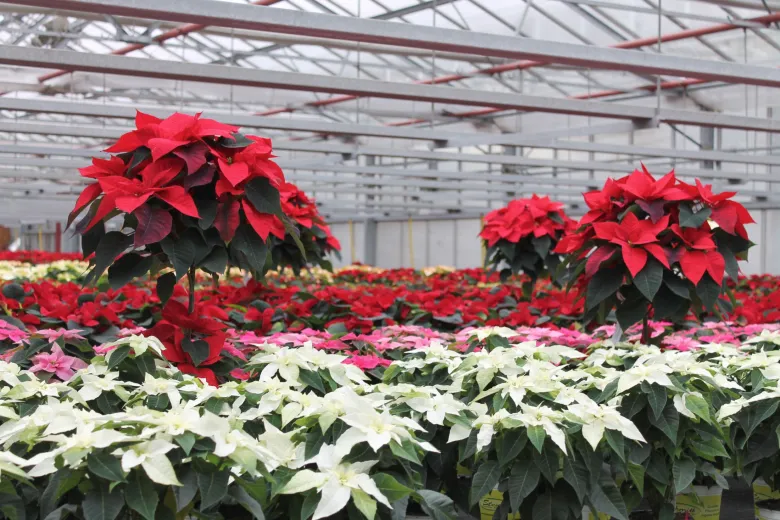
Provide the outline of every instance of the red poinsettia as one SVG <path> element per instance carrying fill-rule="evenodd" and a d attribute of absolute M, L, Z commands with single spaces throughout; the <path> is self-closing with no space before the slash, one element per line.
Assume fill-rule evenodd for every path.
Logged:
<path fill-rule="evenodd" d="M 644 167 L 618 180 L 609 179 L 602 190 L 583 194 L 589 210 L 573 231 L 559 241 L 555 251 L 564 254 L 571 273 L 585 273 L 583 282 L 587 284 L 586 309 L 593 315 L 604 317 L 609 309 L 616 307 L 618 320 L 624 329 L 643 317 L 651 307 L 657 317 L 684 318 L 689 309 L 717 311 L 718 296 L 727 289 L 724 280 L 726 275 L 733 279 L 738 275 L 737 260 L 744 259 L 749 246 L 745 225 L 754 222 L 743 205 L 733 199 L 735 192 L 713 193 L 711 187 L 696 180 L 694 186 L 679 180 L 673 171 L 657 180 Z"/>
<path fill-rule="evenodd" d="M 87 209 L 87 214 L 75 227 L 83 236 L 84 256 L 92 255 L 88 281 L 96 280 L 107 268 L 109 282 L 114 289 L 148 272 L 161 273 L 157 281 L 157 293 L 164 304 L 173 293 L 177 282 L 186 275 L 192 293 L 197 269 L 205 271 L 216 279 L 225 272 L 228 265 L 238 266 L 260 276 L 274 265 L 291 265 L 297 268 L 309 261 L 322 262 L 327 251 L 322 248 L 306 248 L 297 225 L 313 229 L 326 240 L 332 236 L 313 205 L 296 204 L 295 200 L 309 202 L 293 185 L 286 183 L 281 169 L 274 161 L 271 140 L 256 136 L 243 136 L 236 127 L 197 115 L 175 114 L 163 119 L 138 112 L 135 129 L 125 134 L 105 151 L 114 154 L 108 159 L 94 158 L 91 165 L 81 170 L 82 176 L 96 181 L 87 186 L 77 200 L 69 222 Z M 223 326 L 212 316 L 172 301 L 155 328 L 171 345 L 170 360 L 186 364 L 188 356 L 193 366 L 210 365 L 217 361 L 224 341 Z M 121 230 L 106 232 L 105 222 L 114 217 L 124 218 Z M 289 242 L 292 246 L 277 250 Z M 159 269 L 168 266 L 173 272 Z"/>
<path fill-rule="evenodd" d="M 487 247 L 486 265 L 492 265 L 494 269 L 504 265 L 501 275 L 505 277 L 512 273 L 523 272 L 530 277 L 532 286 L 538 277 L 553 270 L 558 265 L 558 256 L 550 253 L 558 241 L 575 223 L 563 212 L 563 204 L 551 201 L 548 197 L 540 197 L 534 195 L 530 198 L 510 201 L 506 207 L 492 211 L 485 216 L 483 228 L 479 235 L 484 240 Z"/>

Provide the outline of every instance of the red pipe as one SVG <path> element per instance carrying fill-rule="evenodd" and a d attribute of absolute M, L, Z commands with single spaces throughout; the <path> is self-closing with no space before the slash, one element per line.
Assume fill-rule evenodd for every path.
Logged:
<path fill-rule="evenodd" d="M 617 43 L 609 47 L 619 49 L 633 49 L 664 43 L 699 37 L 739 28 L 740 26 L 724 23 L 695 29 L 691 29 L 662 35 L 660 39 L 656 37 L 651 37 Z M 478 69 L 469 73 L 443 76 L 414 82 L 416 84 L 439 84 L 462 80 L 477 75 L 490 75 L 517 70 L 524 70 L 548 64 L 544 62 L 531 60 L 520 60 L 483 69 Z M 320 107 L 358 99 L 356 95 L 345 95 L 307 103 L 304 106 Z M 491 114 L 506 110 L 502 108 L 491 108 L 451 114 L 455 117 L 471 117 Z M 780 13 L 775 13 L 744 20 L 743 21 L 762 24 L 766 26 L 776 22 L 780 22 Z M 695 84 L 707 83 L 707 80 L 696 79 L 661 83 L 661 88 L 677 88 Z M 571 96 L 572 99 L 593 99 L 625 93 L 619 90 L 597 92 L 583 95 Z M 273 109 L 256 114 L 265 116 L 292 112 L 297 109 L 291 107 L 280 109 Z M 405 126 L 425 122 L 425 120 L 415 119 L 386 124 L 389 126 Z M 651 85 L 640 89 L 654 91 L 657 86 Z"/>
<path fill-rule="evenodd" d="M 185 24 L 164 32 L 154 37 L 152 40 L 159 44 L 174 38 L 203 30 L 208 25 L 200 24 Z M 137 50 L 139 50 L 149 45 L 145 43 L 133 43 L 121 48 L 111 51 L 110 54 L 115 55 L 125 55 Z M 37 79 L 41 83 L 68 74 L 68 70 L 59 70 L 41 76 Z M 283 0 L 255 0 L 250 3 L 260 6 L 270 6 Z"/>

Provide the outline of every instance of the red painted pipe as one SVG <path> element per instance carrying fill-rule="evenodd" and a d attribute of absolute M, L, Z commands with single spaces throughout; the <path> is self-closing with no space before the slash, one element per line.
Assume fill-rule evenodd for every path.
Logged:
<path fill-rule="evenodd" d="M 520 60 L 483 69 L 478 69 L 469 73 L 444 76 L 413 82 L 417 84 L 442 84 L 465 79 L 478 75 L 490 75 L 517 70 L 524 70 L 548 64 L 544 62 L 531 60 Z M 664 43 L 698 37 L 727 31 L 739 28 L 740 26 L 725 23 L 700 28 L 687 30 L 661 35 L 660 42 Z M 635 49 L 653 45 L 659 42 L 659 37 L 649 37 L 618 43 L 609 47 L 620 49 Z M 307 103 L 306 106 L 320 107 L 357 99 L 359 96 L 345 95 Z M 490 108 L 451 114 L 455 117 L 469 117 L 487 115 L 507 110 L 502 108 Z M 775 13 L 744 20 L 743 21 L 762 24 L 766 26 L 776 22 L 780 22 L 780 13 Z M 676 88 L 709 82 L 706 80 L 697 79 L 661 83 L 661 89 L 670 88 Z M 582 95 L 572 96 L 571 99 L 593 99 L 625 93 L 619 90 L 609 90 Z M 295 108 L 288 107 L 283 109 L 273 109 L 263 112 L 256 115 L 270 115 L 293 112 Z M 386 126 L 405 126 L 425 122 L 425 120 L 415 119 L 391 123 Z M 654 91 L 657 86 L 651 85 L 640 89 Z"/>
<path fill-rule="evenodd" d="M 153 41 L 160 44 L 168 40 L 203 30 L 208 26 L 201 24 L 185 24 L 164 32 L 154 37 Z M 125 55 L 137 50 L 139 50 L 149 45 L 145 43 L 133 43 L 121 48 L 111 51 L 111 55 Z M 67 70 L 59 70 L 40 76 L 37 80 L 42 83 L 55 78 L 60 77 L 69 73 Z M 270 6 L 283 0 L 255 0 L 250 3 L 260 6 Z"/>

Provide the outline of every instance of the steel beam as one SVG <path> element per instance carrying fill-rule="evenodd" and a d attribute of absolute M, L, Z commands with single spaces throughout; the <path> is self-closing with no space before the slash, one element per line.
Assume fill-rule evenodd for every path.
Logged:
<path fill-rule="evenodd" d="M 466 134 L 437 130 L 433 132 L 421 129 L 327 122 L 319 120 L 285 119 L 215 110 L 209 110 L 207 115 L 226 123 L 247 127 L 298 131 L 325 132 L 338 135 L 359 135 L 413 139 L 423 139 L 452 142 L 454 147 L 484 138 L 486 144 L 521 145 L 511 142 L 512 134 Z M 625 119 L 632 113 L 636 119 L 644 120 L 635 124 L 640 128 L 659 123 L 681 124 L 772 132 L 780 132 L 780 121 L 761 118 L 706 112 L 661 109 L 657 114 L 653 108 L 595 102 L 575 101 L 598 107 L 612 106 L 628 108 L 622 112 Z M 136 106 L 41 99 L 22 99 L 2 97 L 0 101 L 0 110 L 22 111 L 32 113 L 51 113 L 125 119 L 133 119 L 137 110 L 161 117 L 169 116 L 176 110 L 157 105 L 140 105 Z M 593 126 L 604 128 L 606 133 L 610 126 L 614 129 L 620 125 L 628 127 L 626 121 Z M 107 56 L 111 58 L 126 60 L 130 59 L 155 63 L 154 60 Z M 540 98 L 554 104 L 562 100 L 555 98 Z M 465 91 L 446 87 L 428 87 L 452 91 Z M 224 66 L 210 66 L 208 67 L 229 68 Z M 630 112 L 634 108 L 638 108 L 638 112 Z M 561 134 L 565 136 L 567 132 L 562 129 Z M 602 117 L 611 117 L 603 113 Z M 249 71 L 253 69 L 239 69 Z"/>
<path fill-rule="evenodd" d="M 56 0 L 11 0 L 7 3 L 135 17 L 246 29 L 374 43 L 514 59 L 530 59 L 582 67 L 697 78 L 735 83 L 780 87 L 780 70 L 772 68 L 606 48 L 509 36 L 404 24 L 376 20 L 319 14 L 282 9 L 266 9 L 244 4 L 201 0 Z"/>
<path fill-rule="evenodd" d="M 69 70 L 181 81 L 304 91 L 311 91 L 426 102 L 567 114 L 624 119 L 651 119 L 657 114 L 654 107 L 637 106 L 536 96 L 505 92 L 485 91 L 430 85 L 404 83 L 345 77 L 265 70 L 231 66 L 155 60 L 151 59 L 75 52 L 52 49 L 10 46 L 0 46 L 0 63 L 17 66 L 52 68 L 62 67 Z M 780 71 L 778 71 L 778 86 L 780 86 Z"/>
<path fill-rule="evenodd" d="M 534 135 L 520 134 L 495 134 L 503 137 L 500 143 L 509 145 L 625 155 L 624 161 L 633 161 L 635 156 L 670 158 L 697 161 L 710 161 L 749 164 L 780 165 L 780 155 L 753 155 L 714 151 L 671 149 L 570 141 L 547 141 L 541 144 Z M 549 166 L 566 168 L 566 161 L 555 164 L 546 160 L 498 155 L 438 152 L 405 148 L 391 148 L 328 143 L 324 144 L 296 141 L 274 140 L 274 149 L 322 153 L 337 153 L 351 155 L 371 155 L 428 160 L 507 164 L 523 166 Z M 132 128 L 128 127 L 82 126 L 59 123 L 0 120 L 0 132 L 85 137 L 101 139 L 115 139 Z M 470 135 L 438 131 L 320 122 L 312 123 L 330 133 L 343 133 L 347 135 L 360 135 L 382 133 L 380 137 L 437 141 L 441 138 L 462 139 Z M 101 154 L 96 150 L 69 150 L 53 146 L 16 144 L 0 146 L 1 152 L 75 156 L 86 157 Z M 244 119 L 261 120 L 262 124 L 252 128 L 283 128 L 301 130 L 311 123 L 286 119 L 250 116 L 234 116 L 234 119 L 224 119 L 226 123 L 240 124 Z M 611 172 L 627 171 L 625 167 L 612 163 Z M 450 139 L 439 143 L 439 147 L 444 148 L 449 146 Z"/>

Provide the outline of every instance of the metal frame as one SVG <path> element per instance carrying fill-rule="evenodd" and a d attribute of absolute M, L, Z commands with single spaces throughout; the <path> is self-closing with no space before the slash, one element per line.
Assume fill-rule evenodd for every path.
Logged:
<path fill-rule="evenodd" d="M 273 137 L 286 176 L 320 199 L 326 214 L 382 219 L 419 215 L 432 218 L 479 214 L 525 193 L 549 194 L 566 203 L 577 203 L 581 192 L 600 185 L 606 176 L 625 174 L 643 160 L 655 171 L 674 165 L 679 176 L 714 180 L 717 188 L 737 187 L 740 199 L 757 207 L 780 207 L 777 170 L 780 160 L 773 148 L 780 120 L 763 117 L 764 88 L 780 87 L 780 71 L 753 60 L 749 45 L 763 46 L 757 57 L 780 52 L 775 33 L 780 17 L 776 0 L 695 0 L 701 9 L 686 11 L 648 0 L 641 6 L 608 0 L 562 0 L 548 4 L 520 0 L 512 21 L 483 0 L 358 0 L 358 13 L 339 0 L 253 0 L 249 4 L 207 0 L 11 0 L 0 5 L 0 81 L 9 92 L 0 98 L 0 199 L 24 196 L 26 188 L 56 193 L 51 200 L 70 201 L 83 182 L 74 171 L 128 128 L 136 108 L 162 117 L 176 110 L 196 112 Z M 744 107 L 718 112 L 719 93 L 752 98 Z M 745 55 L 709 36 L 730 31 L 745 44 Z M 626 12 L 649 23 L 626 23 Z M 541 26 L 546 41 L 534 37 L 534 29 Z M 733 152 L 718 144 L 725 135 Z M 7 220 L 9 210 L 0 206 L 0 219 Z M 668 131 L 671 143 L 657 141 Z"/>

